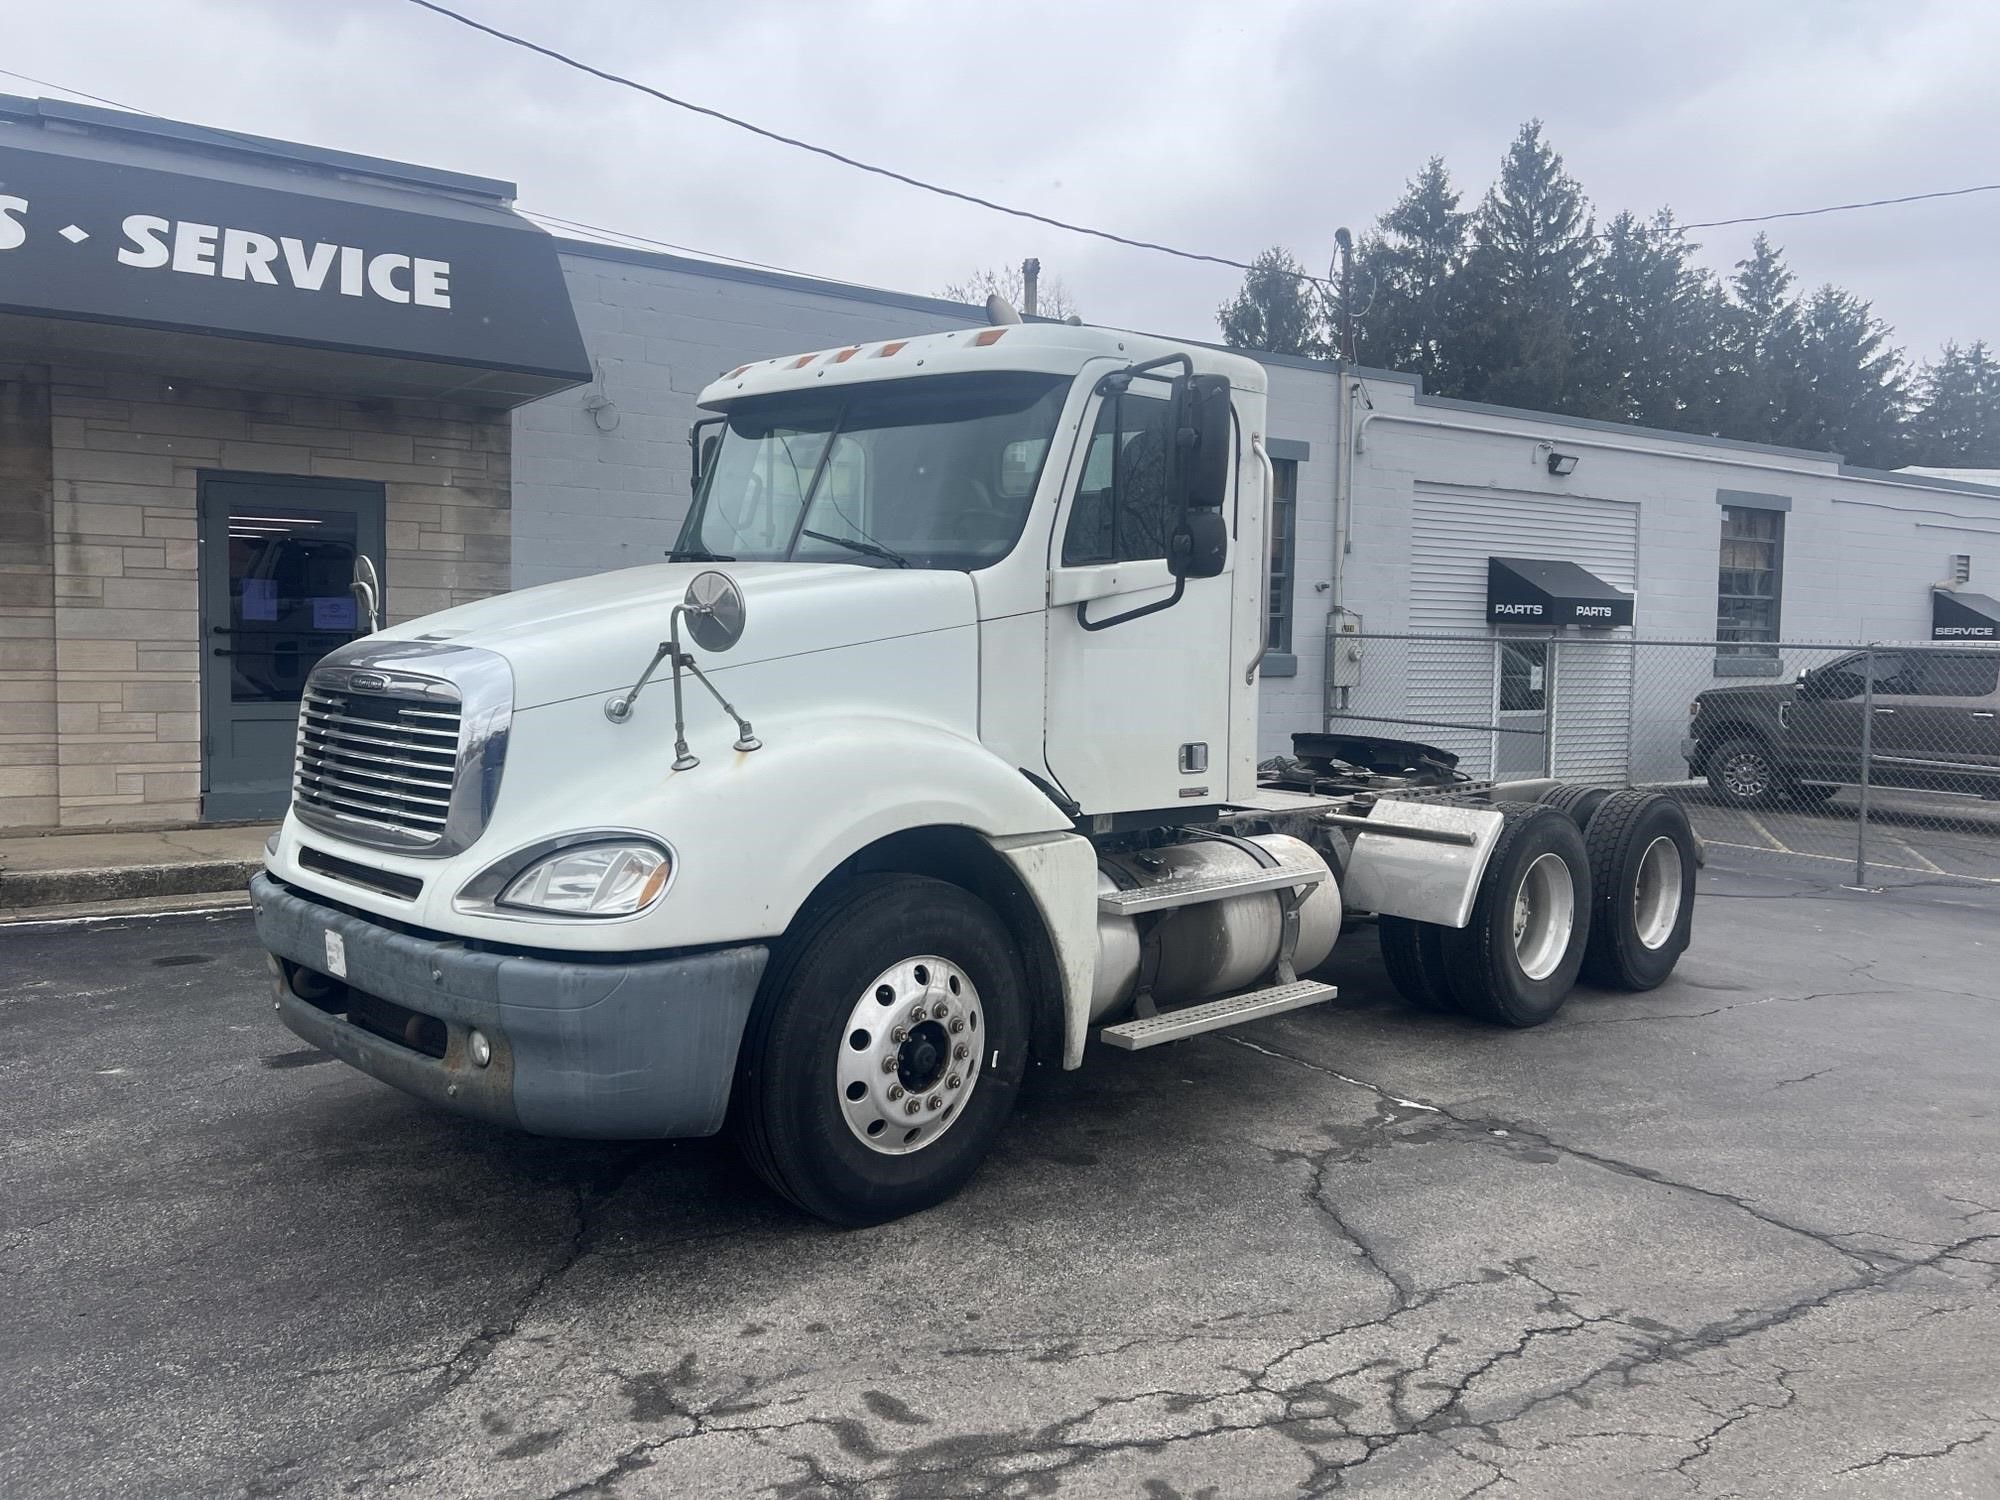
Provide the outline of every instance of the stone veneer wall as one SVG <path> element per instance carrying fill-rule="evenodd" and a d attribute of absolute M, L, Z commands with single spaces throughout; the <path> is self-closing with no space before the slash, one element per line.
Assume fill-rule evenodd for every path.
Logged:
<path fill-rule="evenodd" d="M 0 583 L 0 699 L 8 721 L 0 735 L 0 826 L 78 826 L 189 821 L 199 817 L 201 743 L 196 476 L 207 470 L 364 479 L 386 484 L 386 614 L 395 622 L 506 590 L 510 573 L 510 423 L 507 414 L 435 402 L 345 400 L 204 387 L 162 377 L 56 366 L 47 383 L 47 479 L 37 481 L 31 454 L 35 402 L 0 387 L 0 562 L 6 581 Z M 48 485 L 46 541 L 31 535 L 37 482 Z M 48 553 L 45 573 L 34 568 L 37 546 Z"/>
<path fill-rule="evenodd" d="M 0 827 L 45 825 L 56 821 L 57 771 L 50 421 L 47 369 L 39 367 L 0 366 Z"/>

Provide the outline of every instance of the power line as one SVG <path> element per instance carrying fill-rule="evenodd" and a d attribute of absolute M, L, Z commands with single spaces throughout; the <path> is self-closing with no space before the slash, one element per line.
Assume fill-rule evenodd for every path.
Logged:
<path fill-rule="evenodd" d="M 1032 222 L 1134 248 L 1245 271 L 1254 269 L 1252 263 L 1135 238 L 1023 209 L 929 181 L 764 127 L 729 113 L 676 96 L 629 77 L 603 69 L 556 50 L 462 14 L 432 0 L 406 0 L 412 4 L 497 39 L 538 54 L 596 78 L 641 92 L 665 103 L 726 123 L 751 134 L 931 193 Z M 1325 286 L 1325 279 L 1300 273 L 1301 279 Z"/>
<path fill-rule="evenodd" d="M 2000 182 L 1945 190 L 1940 190 L 1797 210 L 1690 223 L 1675 226 L 1680 229 L 1705 229 L 1810 217 L 1843 212 L 2000 191 Z"/>
<path fill-rule="evenodd" d="M 45 88 L 49 88 L 87 100 L 129 112 L 158 117 L 154 112 L 23 73 L 0 67 L 0 75 L 16 79 Z"/>

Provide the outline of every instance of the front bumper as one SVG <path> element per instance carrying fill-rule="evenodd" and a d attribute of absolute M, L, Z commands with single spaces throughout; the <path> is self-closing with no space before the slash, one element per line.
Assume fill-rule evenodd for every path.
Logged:
<path fill-rule="evenodd" d="M 274 959 L 276 1006 L 285 1025 L 300 1037 L 385 1082 L 457 1112 L 542 1135 L 626 1139 L 707 1135 L 722 1127 L 739 1044 L 769 953 L 763 945 L 746 945 L 636 962 L 580 962 L 487 951 L 448 939 L 404 933 L 324 903 L 260 874 L 250 882 L 259 939 Z M 491 1061 L 482 1068 L 470 1059 L 469 1038 L 475 1028 L 491 1043 Z M 329 950 L 341 952 L 346 974 L 335 978 Z"/>
<path fill-rule="evenodd" d="M 1700 743 L 1695 737 L 1688 736 L 1681 738 L 1680 745 L 1681 758 L 1693 769 L 1699 772 L 1703 759 Z"/>

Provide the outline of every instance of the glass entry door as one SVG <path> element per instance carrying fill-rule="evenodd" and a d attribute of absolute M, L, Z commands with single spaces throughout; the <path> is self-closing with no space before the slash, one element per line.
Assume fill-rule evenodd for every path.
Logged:
<path fill-rule="evenodd" d="M 200 489 L 200 564 L 203 730 L 203 817 L 210 819 L 278 818 L 289 801 L 297 713 L 305 679 L 323 655 L 366 632 L 349 585 L 358 552 L 384 567 L 384 491 L 379 483 L 206 473 Z"/>

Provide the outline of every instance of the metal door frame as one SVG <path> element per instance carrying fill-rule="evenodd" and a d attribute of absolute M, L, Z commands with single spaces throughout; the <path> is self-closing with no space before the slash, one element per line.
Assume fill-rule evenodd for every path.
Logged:
<path fill-rule="evenodd" d="M 245 810 L 215 809 L 211 782 L 215 725 L 211 719 L 216 697 L 213 680 L 218 659 L 215 655 L 212 579 L 216 568 L 224 569 L 221 598 L 227 611 L 227 532 L 216 538 L 210 524 L 212 489 L 216 484 L 243 484 L 337 495 L 355 510 L 357 547 L 372 558 L 383 578 L 385 598 L 387 583 L 386 536 L 387 485 L 381 481 L 203 468 L 196 473 L 197 570 L 200 743 L 200 797 L 202 821 L 229 821 L 249 816 Z"/>

